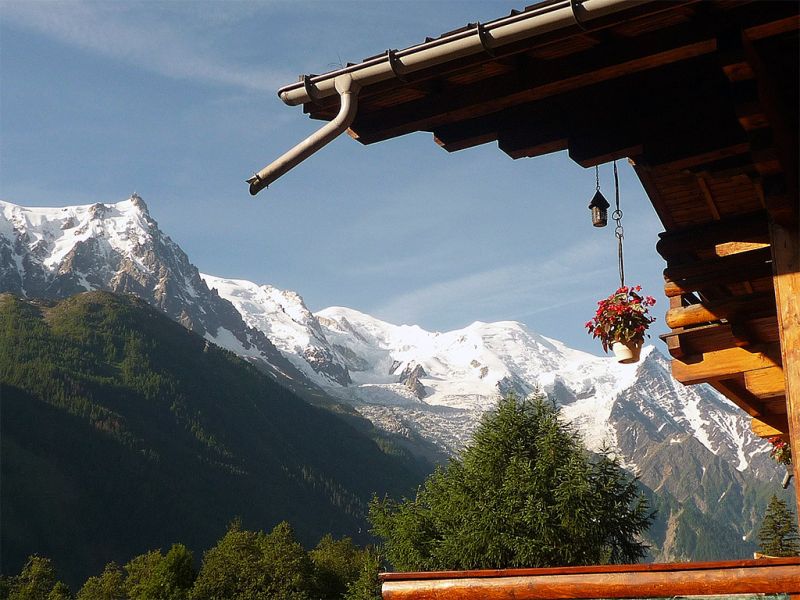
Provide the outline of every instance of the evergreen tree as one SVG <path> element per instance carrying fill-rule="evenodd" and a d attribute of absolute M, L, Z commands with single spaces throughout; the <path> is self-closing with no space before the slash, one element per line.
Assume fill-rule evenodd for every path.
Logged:
<path fill-rule="evenodd" d="M 794 513 L 788 508 L 785 502 L 773 494 L 770 500 L 759 534 L 759 541 L 761 552 L 769 556 L 785 557 L 790 556 L 800 556 L 800 538 Z"/>
<path fill-rule="evenodd" d="M 632 477 L 627 475 L 606 450 L 596 459 L 587 452 L 574 430 L 560 420 L 558 410 L 542 396 L 521 401 L 512 396 L 501 400 L 496 409 L 486 415 L 462 455 L 430 476 L 414 498 L 398 502 L 374 499 L 369 510 L 375 533 L 384 539 L 388 561 L 398 570 L 424 570 L 530 567 L 634 562 L 645 555 L 646 547 L 639 537 L 651 524 L 654 516 Z"/>

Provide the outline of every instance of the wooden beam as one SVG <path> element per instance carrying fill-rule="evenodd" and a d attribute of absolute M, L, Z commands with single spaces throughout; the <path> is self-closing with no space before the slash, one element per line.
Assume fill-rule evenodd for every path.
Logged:
<path fill-rule="evenodd" d="M 776 426 L 770 425 L 755 417 L 751 417 L 751 429 L 756 436 L 763 438 L 767 438 L 779 435 L 788 435 L 788 423 L 785 423 L 781 426 Z"/>
<path fill-rule="evenodd" d="M 669 297 L 683 295 L 702 290 L 707 290 L 715 287 L 747 282 L 766 278 L 770 276 L 771 266 L 768 262 L 745 265 L 738 270 L 708 271 L 706 275 L 700 275 L 693 277 L 689 277 L 674 281 L 665 275 L 665 294 Z"/>
<path fill-rule="evenodd" d="M 765 293 L 745 296 L 715 305 L 696 304 L 671 308 L 667 311 L 665 319 L 667 325 L 672 329 L 676 329 L 695 326 L 722 320 L 732 321 L 749 319 L 775 314 L 775 306 L 772 294 Z"/>
<path fill-rule="evenodd" d="M 751 318 L 739 317 L 747 320 L 737 320 L 733 323 L 715 323 L 684 328 L 677 328 L 669 333 L 659 336 L 666 343 L 670 355 L 675 358 L 730 348 L 774 342 L 779 340 L 777 321 L 775 314 L 774 316 Z"/>
<path fill-rule="evenodd" d="M 590 567 L 413 573 L 382 573 L 382 596 L 384 600 L 426 600 L 450 598 L 461 600 L 546 600 L 609 598 L 649 598 L 681 596 L 763 593 L 795 593 L 800 590 L 800 558 L 767 559 L 703 563 L 621 565 Z"/>
<path fill-rule="evenodd" d="M 794 459 L 793 463 L 795 481 L 800 482 L 800 236 L 797 225 L 790 229 L 773 222 L 769 224 L 772 246 L 774 275 L 773 280 L 778 317 L 780 337 L 780 348 L 785 379 L 786 401 L 791 448 Z M 797 514 L 800 519 L 800 492 L 797 496 Z"/>
<path fill-rule="evenodd" d="M 727 159 L 750 156 L 750 144 L 746 141 L 727 140 L 733 142 L 720 147 L 714 138 L 699 135 L 696 139 L 696 144 L 705 146 L 705 148 L 699 147 L 695 151 L 690 150 L 686 154 L 686 148 L 682 147 L 671 154 L 657 157 L 654 156 L 657 151 L 653 146 L 659 144 L 660 140 L 656 139 L 650 144 L 645 146 L 646 161 L 648 165 L 676 171 L 691 169 L 708 171 L 713 169 L 709 166 Z"/>
<path fill-rule="evenodd" d="M 746 36 L 742 41 L 742 47 L 749 63 L 755 72 L 758 89 L 759 102 L 767 115 L 777 151 L 777 157 L 785 174 L 789 197 L 793 201 L 788 205 L 792 210 L 789 215 L 780 214 L 774 216 L 784 225 L 796 224 L 800 216 L 800 199 L 798 157 L 798 113 L 795 99 L 787 89 L 786 78 L 797 78 L 797 36 L 788 48 L 772 49 L 773 53 L 782 54 L 788 52 L 794 55 L 794 59 L 785 66 L 771 56 L 765 56 L 763 45 L 757 45 Z M 794 16 L 794 30 L 797 30 L 797 16 Z"/>
<path fill-rule="evenodd" d="M 684 384 L 693 384 L 725 379 L 740 375 L 746 371 L 771 367 L 781 367 L 780 347 L 776 344 L 760 344 L 745 348 L 732 348 L 684 357 L 680 360 L 676 359 L 672 361 L 672 369 L 673 377 Z"/>
<path fill-rule="evenodd" d="M 760 369 L 744 372 L 744 378 L 745 386 L 749 392 L 760 399 L 779 397 L 785 395 L 785 387 L 784 370 L 777 367 L 769 367 L 764 369 Z"/>
<path fill-rule="evenodd" d="M 629 162 L 633 167 L 647 195 L 651 202 L 656 213 L 664 228 L 670 230 L 676 227 L 676 223 L 669 208 L 666 197 L 662 194 L 653 177 L 654 169 L 639 164 L 639 156 L 629 157 Z"/>
<path fill-rule="evenodd" d="M 709 385 L 727 398 L 752 417 L 757 417 L 768 422 L 772 422 L 772 418 L 769 412 L 761 401 L 750 393 L 735 379 L 730 379 L 726 380 L 719 380 L 707 382 Z"/>
<path fill-rule="evenodd" d="M 762 211 L 729 217 L 724 220 L 711 222 L 678 229 L 673 229 L 660 234 L 660 238 L 656 245 L 657 252 L 668 261 L 684 254 L 713 248 L 718 245 L 733 242 L 745 242 L 768 243 L 770 238 L 767 218 L 767 214 Z"/>
<path fill-rule="evenodd" d="M 674 260 L 669 260 L 668 264 L 663 273 L 665 278 L 671 281 L 680 282 L 706 277 L 710 274 L 718 274 L 742 270 L 759 265 L 770 265 L 772 258 L 770 248 L 768 246 L 759 248 L 746 250 L 742 252 L 702 259 L 697 259 L 689 263 L 675 264 Z M 747 279 L 742 276 L 742 280 Z"/>

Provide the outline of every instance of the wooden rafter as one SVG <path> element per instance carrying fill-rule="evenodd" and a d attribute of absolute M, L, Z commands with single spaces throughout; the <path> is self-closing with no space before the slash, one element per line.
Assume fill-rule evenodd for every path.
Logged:
<path fill-rule="evenodd" d="M 737 347 L 695 355 L 673 360 L 672 365 L 673 376 L 679 381 L 685 384 L 700 383 L 731 378 L 737 376 L 746 371 L 771 367 L 781 367 L 780 348 L 778 344 L 761 344 L 743 348 Z"/>

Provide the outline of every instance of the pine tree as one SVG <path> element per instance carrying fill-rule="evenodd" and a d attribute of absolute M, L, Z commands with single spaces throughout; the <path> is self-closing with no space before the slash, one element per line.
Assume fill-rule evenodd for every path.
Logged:
<path fill-rule="evenodd" d="M 423 570 L 529 567 L 633 562 L 645 556 L 646 548 L 639 536 L 647 529 L 654 518 L 633 477 L 626 474 L 606 450 L 596 459 L 589 454 L 573 429 L 561 421 L 557 409 L 542 396 L 520 401 L 510 395 L 484 417 L 471 442 L 461 455 L 429 477 L 414 498 L 398 502 L 374 499 L 369 509 L 374 532 L 385 540 L 386 557 L 396 570 Z"/>
<path fill-rule="evenodd" d="M 787 506 L 785 502 L 773 494 L 770 500 L 759 534 L 759 542 L 762 553 L 771 556 L 783 557 L 790 556 L 800 556 L 800 539 L 795 516 Z"/>

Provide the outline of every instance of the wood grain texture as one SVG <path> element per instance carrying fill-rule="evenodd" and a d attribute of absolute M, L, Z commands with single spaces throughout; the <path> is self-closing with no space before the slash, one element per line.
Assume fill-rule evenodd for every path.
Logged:
<path fill-rule="evenodd" d="M 800 482 L 800 236 L 797 230 L 797 225 L 791 229 L 775 223 L 771 223 L 770 230 L 772 244 L 774 276 L 773 280 L 778 317 L 786 395 L 786 402 L 790 441 L 792 449 L 795 486 Z M 797 514 L 800 519 L 800 494 L 796 494 Z"/>
<path fill-rule="evenodd" d="M 521 569 L 515 570 L 393 574 L 382 574 L 384 600 L 478 600 L 531 600 L 581 598 L 648 598 L 680 595 L 754 593 L 800 593 L 800 558 L 704 563 L 634 565 L 602 567 L 581 567 L 554 569 Z"/>

